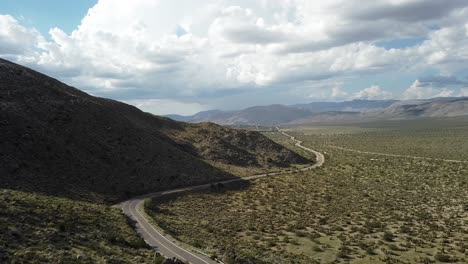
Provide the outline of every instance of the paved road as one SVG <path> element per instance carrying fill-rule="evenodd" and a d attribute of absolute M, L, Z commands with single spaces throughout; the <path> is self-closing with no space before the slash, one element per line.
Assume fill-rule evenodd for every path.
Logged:
<path fill-rule="evenodd" d="M 222 262 L 213 260 L 201 252 L 194 252 L 193 250 L 185 249 L 171 237 L 167 235 L 164 235 L 150 224 L 148 217 L 143 210 L 143 204 L 145 199 L 157 197 L 173 193 L 177 193 L 194 190 L 210 188 L 211 184 L 215 184 L 219 183 L 226 184 L 239 181 L 252 180 L 265 177 L 289 173 L 297 171 L 304 171 L 316 168 L 322 165 L 325 161 L 324 156 L 320 153 L 309 148 L 302 146 L 301 141 L 296 139 L 292 136 L 279 130 L 282 134 L 294 141 L 296 146 L 316 155 L 316 161 L 313 165 L 300 169 L 280 172 L 266 173 L 228 180 L 206 184 L 165 191 L 157 192 L 137 197 L 124 202 L 118 205 L 128 217 L 136 221 L 136 226 L 138 233 L 142 236 L 146 243 L 166 257 L 171 258 L 175 257 L 193 264 L 207 264 L 222 263 Z"/>

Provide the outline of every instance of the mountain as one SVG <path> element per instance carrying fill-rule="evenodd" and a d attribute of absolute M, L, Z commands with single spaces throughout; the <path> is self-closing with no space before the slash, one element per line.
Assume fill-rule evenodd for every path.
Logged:
<path fill-rule="evenodd" d="M 177 116 L 176 119 L 194 123 L 199 122 L 213 122 L 225 125 L 254 125 L 269 126 L 289 124 L 319 123 L 322 122 L 332 123 L 347 122 L 359 122 L 380 119 L 404 119 L 430 117 L 447 117 L 468 115 L 467 97 L 453 97 L 449 98 L 437 98 L 413 100 L 356 100 L 340 102 L 314 102 L 306 104 L 298 104 L 289 106 L 281 105 L 257 106 L 237 111 L 229 111 L 213 110 L 198 113 L 192 116 Z"/>
<path fill-rule="evenodd" d="M 194 123 L 195 122 L 209 122 L 210 120 L 219 119 L 227 115 L 231 112 L 226 112 L 219 110 L 207 110 L 209 111 L 204 111 L 196 113 L 195 115 L 189 116 L 175 115 L 177 114 L 169 115 L 165 115 L 165 117 L 167 117 L 177 121 L 190 122 Z"/>
<path fill-rule="evenodd" d="M 241 111 L 234 112 L 230 114 L 228 113 L 218 113 L 215 117 L 214 122 L 223 124 L 228 125 L 249 125 L 253 124 L 257 125 L 272 126 L 278 124 L 288 123 L 298 118 L 309 116 L 311 114 L 309 111 L 276 104 L 277 105 L 261 106 L 256 106 L 245 109 Z"/>
<path fill-rule="evenodd" d="M 189 120 L 189 118 L 185 116 L 176 114 L 168 114 L 170 115 L 165 115 L 163 116 L 171 119 L 177 121 L 185 122 Z"/>
<path fill-rule="evenodd" d="M 292 107 L 309 110 L 313 112 L 321 112 L 319 113 L 328 112 L 360 112 L 373 111 L 379 109 L 384 109 L 399 101 L 397 100 L 351 100 L 353 101 L 335 102 L 314 102 L 306 104 L 300 104 L 292 105 Z"/>
<path fill-rule="evenodd" d="M 302 109 L 276 104 L 275 105 L 263 106 L 256 106 L 238 111 L 229 111 L 213 110 L 201 112 L 191 116 L 180 117 L 182 116 L 176 116 L 174 120 L 181 120 L 192 123 L 201 122 L 212 122 L 224 125 L 255 125 L 272 126 L 278 124 L 282 124 L 291 122 L 299 118 L 304 118 L 310 116 L 312 113 L 308 110 Z M 167 117 L 174 117 L 174 115 L 166 116 Z"/>
<path fill-rule="evenodd" d="M 179 186 L 198 184 L 236 176 L 210 165 L 211 162 L 260 168 L 275 167 L 285 167 L 292 163 L 306 163 L 306 159 L 268 139 L 259 133 L 229 129 L 213 124 L 189 124 L 145 113 L 134 107 L 117 101 L 92 96 L 33 70 L 0 59 L 0 160 L 0 188 L 5 188 L 84 200 L 114 202 L 131 196 Z"/>
<path fill-rule="evenodd" d="M 407 118 L 430 117 L 446 117 L 463 116 L 468 115 L 468 97 L 462 97 L 458 98 L 434 98 L 429 100 L 405 101 L 393 104 L 380 112 L 373 113 L 373 114 L 384 117 L 395 118 Z"/>
<path fill-rule="evenodd" d="M 437 118 L 463 116 L 468 116 L 468 97 L 460 97 L 458 98 L 437 98 L 413 100 L 396 101 L 389 106 L 384 108 L 380 108 L 370 109 L 359 112 L 329 111 L 331 112 L 316 113 L 313 117 L 295 120 L 293 124 L 316 123 L 350 123 L 372 121 L 376 120 L 411 119 L 437 117 Z"/>
<path fill-rule="evenodd" d="M 194 123 L 201 122 L 212 122 L 224 125 L 251 125 L 272 126 L 282 124 L 288 124 L 306 122 L 310 120 L 321 120 L 346 119 L 350 116 L 354 117 L 363 112 L 380 110 L 390 106 L 398 100 L 352 100 L 354 101 L 336 102 L 314 102 L 306 104 L 298 104 L 289 106 L 276 104 L 265 106 L 256 106 L 237 111 L 230 111 L 212 110 L 200 112 L 191 116 L 167 115 L 166 117 L 176 120 Z"/>

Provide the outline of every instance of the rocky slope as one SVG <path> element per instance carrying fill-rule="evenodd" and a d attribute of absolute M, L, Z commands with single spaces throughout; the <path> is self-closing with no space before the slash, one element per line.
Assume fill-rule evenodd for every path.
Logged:
<path fill-rule="evenodd" d="M 277 144 L 272 144 L 271 140 L 256 132 L 250 131 L 231 129 L 217 125 L 213 123 L 201 123 L 195 124 L 179 123 L 182 129 L 168 129 L 164 131 L 172 138 L 179 141 L 188 144 L 187 150 L 191 153 L 204 159 L 240 166 L 256 166 L 267 167 L 272 166 L 281 167 L 285 167 L 292 163 L 303 163 L 307 161 L 300 157 L 295 153 Z"/>
<path fill-rule="evenodd" d="M 227 129 L 213 124 L 191 125 L 152 115 L 141 111 L 134 107 L 112 100 L 94 97 L 42 74 L 4 60 L 0 60 L 0 160 L 0 187 L 95 201 L 105 200 L 113 202 L 138 194 L 179 186 L 196 184 L 235 176 L 215 168 L 207 163 L 205 159 L 220 161 L 232 164 L 243 164 L 261 167 L 274 166 L 286 166 L 290 163 L 303 163 L 308 161 L 257 133 Z M 201 136 L 201 131 L 209 136 Z"/>

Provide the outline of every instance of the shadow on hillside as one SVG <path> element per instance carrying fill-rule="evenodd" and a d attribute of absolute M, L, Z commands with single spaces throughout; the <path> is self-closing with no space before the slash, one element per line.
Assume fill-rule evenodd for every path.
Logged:
<path fill-rule="evenodd" d="M 228 170 L 216 168 L 205 161 L 215 161 L 234 165 L 257 164 L 263 166 L 298 162 L 301 157 L 257 133 L 229 129 L 213 124 L 202 124 L 196 125 L 178 122 L 146 113 L 133 106 L 109 99 L 95 97 L 28 68 L 0 59 L 0 188 L 37 193 L 97 203 L 113 204 L 137 196 L 167 190 L 238 178 Z"/>

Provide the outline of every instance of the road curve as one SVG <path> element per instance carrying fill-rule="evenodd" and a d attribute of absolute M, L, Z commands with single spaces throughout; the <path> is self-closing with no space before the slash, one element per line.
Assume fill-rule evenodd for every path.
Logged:
<path fill-rule="evenodd" d="M 163 196 L 169 194 L 177 193 L 194 190 L 210 188 L 211 184 L 226 184 L 239 181 L 252 180 L 269 176 L 279 175 L 293 172 L 310 170 L 321 166 L 325 161 L 323 154 L 309 148 L 302 146 L 302 141 L 296 139 L 292 136 L 282 131 L 277 128 L 280 133 L 288 137 L 295 142 L 295 146 L 312 153 L 316 155 L 316 162 L 312 165 L 301 169 L 285 171 L 259 174 L 235 179 L 227 180 L 205 184 L 165 191 L 162 191 L 144 195 L 128 200 L 117 205 L 117 207 L 121 208 L 125 214 L 136 222 L 136 228 L 138 233 L 142 236 L 146 243 L 163 255 L 168 258 L 177 258 L 193 264 L 209 264 L 222 263 L 221 261 L 213 260 L 207 255 L 201 252 L 192 250 L 185 249 L 172 238 L 163 234 L 151 225 L 146 214 L 145 215 L 143 204 L 145 199 Z"/>

